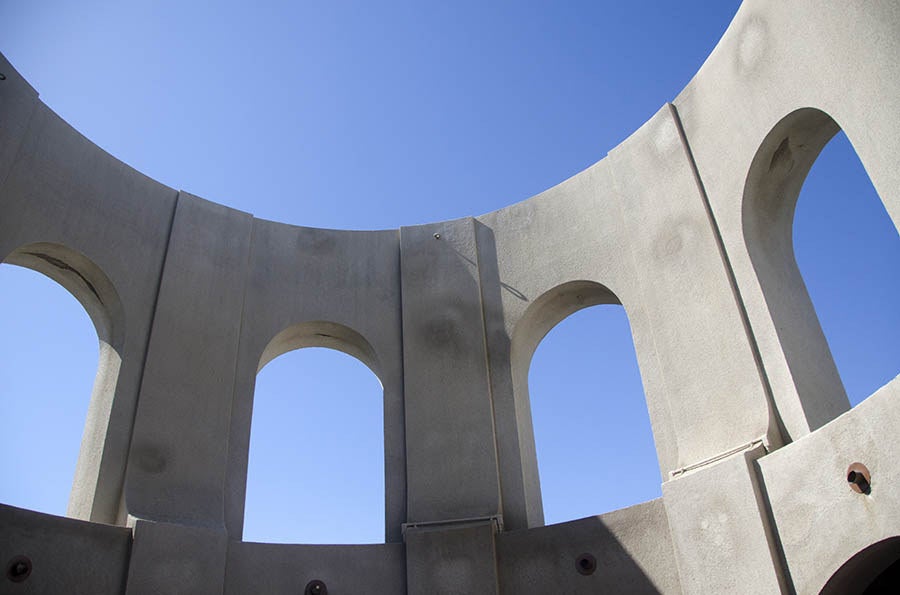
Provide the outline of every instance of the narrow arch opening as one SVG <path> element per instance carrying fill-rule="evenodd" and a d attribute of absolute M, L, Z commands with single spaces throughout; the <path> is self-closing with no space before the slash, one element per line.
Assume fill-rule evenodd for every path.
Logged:
<path fill-rule="evenodd" d="M 61 285 L 39 272 L 10 264 L 0 264 L 0 370 L 0 448 L 4 458 L 4 472 L 0 478 L 0 502 L 18 507 L 61 516 L 66 516 L 99 357 L 98 340 L 94 325 L 82 305 Z"/>
<path fill-rule="evenodd" d="M 862 335 L 881 325 L 889 337 L 896 337 L 897 321 L 896 307 L 897 248 L 886 248 L 884 243 L 897 245 L 896 230 L 851 147 L 838 124 L 827 114 L 815 108 L 802 108 L 787 115 L 767 134 L 752 162 L 745 185 L 742 212 L 745 241 L 781 353 L 771 355 L 768 365 L 782 360 L 786 367 L 769 374 L 776 400 L 787 395 L 785 412 L 790 418 L 789 424 L 799 435 L 818 428 L 847 410 L 851 404 L 841 378 L 850 371 L 847 365 L 839 372 L 823 327 L 829 328 L 831 342 L 842 354 L 847 347 L 859 354 L 867 353 L 871 337 Z M 859 369 L 867 380 L 853 373 L 851 387 L 853 402 L 857 403 L 890 377 L 891 372 L 876 372 L 868 363 Z M 876 312 L 880 317 L 858 326 L 848 339 L 843 338 L 853 316 L 868 316 Z M 876 292 L 862 283 L 858 273 L 875 265 Z M 813 180 L 805 184 L 811 169 L 835 134 L 839 137 L 834 147 L 825 151 Z M 830 220 L 828 229 L 808 222 L 807 209 Z M 896 340 L 883 353 L 897 373 Z M 846 177 L 839 183 L 827 173 L 830 168 Z M 802 190 L 810 196 L 798 210 L 798 198 Z M 882 248 L 864 247 L 878 235 Z M 862 304 L 874 296 L 875 302 L 869 302 L 869 312 L 862 311 Z M 801 409 L 792 412 L 793 393 Z M 815 179 L 821 175 L 826 180 L 825 185 Z M 816 307 L 810 296 L 817 293 Z M 798 263 L 804 260 L 802 275 Z M 846 183 L 855 189 L 847 192 Z"/>
<path fill-rule="evenodd" d="M 257 377 L 252 416 L 243 534 L 244 541 L 280 543 L 383 543 L 385 538 L 384 438 L 383 431 L 383 391 L 379 379 L 363 360 L 341 351 L 352 351 L 345 344 L 342 349 L 311 347 L 296 349 L 275 357 L 267 350 Z"/>
<path fill-rule="evenodd" d="M 855 406 L 893 378 L 900 370 L 900 310 L 897 306 L 900 293 L 900 237 L 846 134 L 841 131 L 822 150 L 805 180 L 799 196 L 793 223 L 793 248 L 798 265 L 851 405 Z"/>
<path fill-rule="evenodd" d="M 528 527 L 595 515 L 658 497 L 661 493 L 659 468 L 629 321 L 616 294 L 595 281 L 577 280 L 557 285 L 531 302 L 512 334 L 510 345 L 511 375 L 517 410 L 518 442 Z"/>
<path fill-rule="evenodd" d="M 600 514 L 650 500 L 661 495 L 659 468 L 645 399 L 628 318 L 623 307 L 616 304 L 603 304 L 580 310 L 570 315 L 554 327 L 539 344 L 532 359 L 528 380 L 545 522 L 554 523 Z"/>

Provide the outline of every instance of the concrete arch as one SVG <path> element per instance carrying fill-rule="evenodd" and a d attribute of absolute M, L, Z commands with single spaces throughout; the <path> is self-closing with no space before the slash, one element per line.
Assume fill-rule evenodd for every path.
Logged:
<path fill-rule="evenodd" d="M 397 468 L 405 465 L 405 461 L 390 454 L 387 445 L 388 436 L 397 431 L 402 420 L 391 419 L 388 401 L 394 389 L 386 381 L 386 372 L 382 369 L 381 359 L 372 344 L 360 333 L 346 325 L 335 322 L 319 320 L 302 322 L 291 325 L 277 333 L 269 340 L 259 357 L 259 362 L 256 368 L 257 374 L 270 362 L 281 355 L 299 349 L 317 347 L 332 349 L 348 354 L 361 362 L 375 375 L 383 389 L 384 446 L 385 516 L 385 541 L 392 541 L 404 520 L 396 512 L 404 510 L 406 496 L 405 485 L 395 479 L 405 476 L 405 469 Z M 232 473 L 242 473 L 241 512 L 246 495 L 247 458 L 240 469 L 232 469 Z M 243 452 L 249 452 L 249 429 L 252 419 L 247 419 L 247 427 L 239 433 L 247 437 L 247 444 L 242 447 Z M 234 533 L 241 529 L 233 525 L 230 530 Z M 249 394 L 252 409 L 253 395 Z"/>
<path fill-rule="evenodd" d="M 98 265 L 81 253 L 63 245 L 49 242 L 38 242 L 21 246 L 8 255 L 3 261 L 37 271 L 57 282 L 74 296 L 89 315 L 99 338 L 99 355 L 96 375 L 89 402 L 87 415 L 66 516 L 83 519 L 114 519 L 119 515 L 118 502 L 96 497 L 99 491 L 119 491 L 124 478 L 124 469 L 104 462 L 103 453 L 109 445 L 107 439 L 122 360 L 125 326 L 124 310 L 118 293 L 109 278 Z M 112 446 L 123 451 L 119 454 L 124 457 L 127 443 Z M 106 490 L 100 488 L 101 484 L 109 484 Z"/>
<path fill-rule="evenodd" d="M 510 344 L 510 365 L 516 413 L 516 426 L 519 432 L 518 439 L 523 488 L 525 493 L 528 527 L 535 527 L 544 525 L 542 497 L 538 470 L 528 382 L 528 376 L 533 356 L 538 345 L 553 328 L 569 316 L 582 309 L 601 304 L 623 305 L 618 297 L 607 287 L 595 281 L 577 280 L 562 283 L 548 290 L 530 303 L 513 329 Z M 509 469 L 503 468 L 500 473 L 510 473 Z"/>
<path fill-rule="evenodd" d="M 384 385 L 383 375 L 376 352 L 369 342 L 359 333 L 347 326 L 338 323 L 323 321 L 310 321 L 293 325 L 276 334 L 269 342 L 260 357 L 257 373 L 276 357 L 293 350 L 310 347 L 320 347 L 334 349 L 355 357 L 367 366 Z"/>
<path fill-rule="evenodd" d="M 830 115 L 819 109 L 808 107 L 793 111 L 776 123 L 762 141 L 749 167 L 741 206 L 744 241 L 804 414 L 811 429 L 820 427 L 850 408 L 847 395 L 795 259 L 793 244 L 793 223 L 796 204 L 805 179 L 821 151 L 841 128 Z"/>

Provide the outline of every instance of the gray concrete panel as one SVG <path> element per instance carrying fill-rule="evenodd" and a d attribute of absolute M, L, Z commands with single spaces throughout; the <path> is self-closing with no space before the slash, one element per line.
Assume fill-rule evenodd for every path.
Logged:
<path fill-rule="evenodd" d="M 753 461 L 765 452 L 761 445 L 663 484 L 663 496 L 684 595 L 720 593 L 756 595 L 789 592 L 778 557 L 777 544 L 770 533 L 769 522 Z"/>
<path fill-rule="evenodd" d="M 156 310 L 133 437 L 126 488 L 126 504 L 131 517 L 219 528 L 224 525 L 224 497 L 228 434 L 245 277 L 250 240 L 251 216 L 183 193 L 179 199 Z"/>
<path fill-rule="evenodd" d="M 471 218 L 401 229 L 401 260 L 407 456 L 408 522 L 423 522 L 493 516 L 500 512 L 498 471 L 488 370 L 474 223 Z"/>
<path fill-rule="evenodd" d="M 32 115 L 38 103 L 38 93 L 30 86 L 4 57 L 0 54 L 0 73 L 6 78 L 0 81 L 0 137 L 0 188 L 15 160 L 28 127 Z M 2 196 L 0 196 L 0 204 L 2 204 Z"/>
<path fill-rule="evenodd" d="M 441 526 L 409 528 L 406 535 L 408 593 L 418 595 L 466 595 L 474 593 L 486 595 L 496 595 L 500 592 L 495 559 L 496 555 L 496 543 L 495 524 L 490 521 L 463 526 Z"/>
<path fill-rule="evenodd" d="M 521 595 L 552 593 L 583 594 L 605 593 L 630 594 L 680 593 L 679 577 L 663 501 L 657 500 L 598 516 L 527 530 L 500 533 L 497 537 L 497 554 L 501 593 Z M 586 553 L 593 558 L 596 567 L 590 572 L 578 564 Z"/>
<path fill-rule="evenodd" d="M 384 389 L 384 417 L 386 540 L 401 541 L 400 527 L 405 520 L 406 494 L 402 350 L 400 312 L 399 235 L 397 231 L 369 232 L 322 230 L 255 220 L 242 322 L 231 430 L 227 510 L 229 533 L 233 538 L 239 537 L 242 530 L 253 394 L 257 371 L 273 358 L 287 351 L 310 346 L 335 348 L 357 357 L 377 375 Z M 346 403 L 352 407 L 352 394 Z"/>
<path fill-rule="evenodd" d="M 758 460 L 774 520 L 794 586 L 799 594 L 817 594 L 830 577 L 853 555 L 879 540 L 900 535 L 900 467 L 896 451 L 897 429 L 900 425 L 900 377 L 895 377 L 892 381 L 854 408 L 812 434 Z M 863 463 L 871 473 L 871 490 L 869 495 L 852 491 L 847 479 L 848 466 L 855 462 Z"/>
<path fill-rule="evenodd" d="M 226 595 L 301 595 L 309 582 L 317 580 L 323 582 L 329 594 L 377 595 L 406 593 L 405 547 L 401 544 L 359 545 L 295 545 L 230 542 L 228 554 Z"/>
<path fill-rule="evenodd" d="M 227 540 L 224 531 L 139 520 L 134 525 L 134 536 L 125 595 L 222 595 L 224 589 Z"/>
<path fill-rule="evenodd" d="M 88 593 L 100 595 L 118 595 L 124 592 L 131 542 L 131 531 L 127 529 L 54 516 L 25 510 L 0 504 L 0 561 L 3 565 L 4 576 L 0 576 L 0 593 L 14 595 L 53 595 L 65 593 Z M 12 582 L 6 575 L 8 563 L 19 556 L 25 556 L 30 564 L 30 574 L 20 582 Z"/>
<path fill-rule="evenodd" d="M 627 310 L 632 313 L 631 322 L 664 481 L 673 470 L 697 463 L 769 434 L 777 444 L 781 441 L 776 427 L 772 424 L 765 391 L 709 216 L 675 114 L 667 105 L 609 155 L 629 247 L 638 266 L 633 269 L 640 286 L 640 296 L 622 298 Z"/>

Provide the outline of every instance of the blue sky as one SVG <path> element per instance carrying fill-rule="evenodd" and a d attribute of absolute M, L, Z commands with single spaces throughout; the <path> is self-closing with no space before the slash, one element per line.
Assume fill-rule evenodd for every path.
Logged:
<path fill-rule="evenodd" d="M 0 2 L 0 20 L 6 25 L 0 49 L 61 117 L 107 151 L 160 182 L 265 218 L 316 227 L 383 229 L 486 213 L 534 195 L 601 159 L 684 87 L 723 33 L 740 2 L 384 2 L 84 2 Z M 374 542 L 383 541 L 380 386 L 366 367 L 344 354 L 311 348 L 277 358 L 258 375 L 245 538 L 259 541 Z M 627 321 L 621 308 L 600 306 L 577 313 L 553 330 L 535 352 L 530 379 L 539 461 L 548 523 L 596 514 L 659 496 L 659 474 Z M 0 502 L 63 514 L 97 359 L 96 336 L 84 311 L 64 290 L 37 274 L 2 264 L 0 280 L 0 408 L 0 448 L 13 468 L 0 479 Z M 842 134 L 826 148 L 805 184 L 796 215 L 795 242 L 798 260 L 852 401 L 858 402 L 899 372 L 900 242 L 852 149 Z M 315 452 L 301 436 L 305 428 L 329 428 Z M 314 494 L 300 483 L 311 474 L 328 478 Z"/>

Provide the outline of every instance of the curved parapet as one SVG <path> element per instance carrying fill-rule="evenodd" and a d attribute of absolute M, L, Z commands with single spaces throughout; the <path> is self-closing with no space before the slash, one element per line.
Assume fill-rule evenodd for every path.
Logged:
<path fill-rule="evenodd" d="M 70 591 L 228 593 L 314 589 L 423 593 L 452 592 L 504 593 L 559 592 L 812 593 L 846 581 L 847 561 L 900 531 L 897 500 L 881 487 L 900 473 L 890 428 L 897 415 L 896 380 L 851 412 L 823 351 L 818 327 L 792 277 L 789 230 L 796 193 L 817 153 L 839 126 L 847 132 L 895 223 L 900 222 L 900 7 L 887 0 L 866 3 L 747 0 L 707 61 L 682 93 L 597 164 L 533 198 L 482 216 L 382 231 L 323 230 L 269 221 L 162 186 L 100 150 L 55 115 L 4 59 L 0 64 L 0 253 L 4 259 L 45 272 L 78 296 L 117 358 L 118 371 L 86 431 L 89 466 L 70 512 L 95 524 L 0 507 L 3 561 L 17 580 L 26 572 L 19 557 L 37 551 L 32 584 L 42 590 L 49 567 Z M 255 374 L 274 356 L 306 345 L 340 348 L 373 369 L 384 387 L 386 543 L 368 546 L 244 544 L 241 535 Z M 631 324 L 663 481 L 662 499 L 604 515 L 544 528 L 527 389 L 527 369 L 534 347 L 552 326 L 581 306 L 620 302 Z M 869 494 L 849 490 L 843 468 L 855 460 L 873 471 Z M 70 565 L 56 553 L 81 533 L 83 549 Z M 110 566 L 103 576 L 84 571 L 100 559 Z"/>

